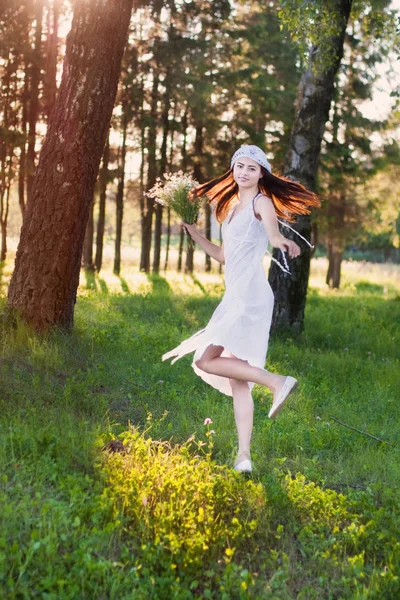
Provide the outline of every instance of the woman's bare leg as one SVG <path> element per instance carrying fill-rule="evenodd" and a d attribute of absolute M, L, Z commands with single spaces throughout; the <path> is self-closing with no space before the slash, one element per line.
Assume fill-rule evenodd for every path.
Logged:
<path fill-rule="evenodd" d="M 224 347 L 210 345 L 204 352 L 201 358 L 196 361 L 196 366 L 200 369 L 208 373 L 240 381 L 253 382 L 268 387 L 274 394 L 278 394 L 285 381 L 285 376 L 274 374 L 264 369 L 249 365 L 246 361 L 233 357 L 220 357 Z"/>
<path fill-rule="evenodd" d="M 233 395 L 234 413 L 238 436 L 238 452 L 236 464 L 247 458 L 248 460 L 250 457 L 250 447 L 253 425 L 253 421 L 254 405 L 252 396 L 247 382 L 230 379 L 231 386 Z"/>

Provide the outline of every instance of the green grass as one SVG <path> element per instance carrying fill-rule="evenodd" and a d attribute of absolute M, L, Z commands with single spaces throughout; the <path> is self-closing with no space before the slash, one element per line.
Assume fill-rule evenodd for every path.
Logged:
<path fill-rule="evenodd" d="M 55 332 L 40 338 L 21 323 L 13 326 L 3 319 L 0 325 L 0 597 L 10 599 L 189 599 L 193 598 L 244 599 L 394 599 L 400 597 L 399 490 L 399 360 L 400 286 L 392 272 L 354 273 L 349 266 L 343 277 L 343 290 L 329 292 L 323 285 L 318 260 L 313 268 L 304 333 L 299 339 L 272 338 L 268 358 L 269 369 L 299 377 L 302 386 L 275 422 L 267 418 L 272 396 L 257 386 L 254 391 L 256 408 L 253 447 L 254 474 L 245 479 L 231 470 L 236 448 L 232 401 L 209 387 L 193 374 L 188 356 L 173 365 L 161 362 L 160 356 L 206 323 L 224 290 L 219 275 L 148 277 L 125 270 L 121 279 L 106 273 L 82 278 L 74 331 L 70 336 Z M 339 424 L 335 419 L 379 438 L 382 443 Z M 111 440 L 120 440 L 123 452 L 109 452 Z M 211 427 L 203 426 L 206 416 L 213 420 Z"/>

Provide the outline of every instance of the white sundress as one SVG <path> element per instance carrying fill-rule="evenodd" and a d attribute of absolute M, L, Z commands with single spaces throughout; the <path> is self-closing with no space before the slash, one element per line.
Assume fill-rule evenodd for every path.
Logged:
<path fill-rule="evenodd" d="M 221 226 L 224 246 L 225 266 L 225 294 L 206 327 L 199 331 L 172 350 L 163 355 L 163 360 L 174 357 L 172 363 L 188 353 L 195 352 L 192 366 L 195 372 L 207 383 L 228 396 L 232 396 L 232 389 L 228 378 L 206 373 L 195 365 L 209 345 L 224 346 L 222 357 L 234 356 L 247 362 L 253 366 L 261 368 L 265 366 L 274 301 L 273 293 L 266 276 L 262 261 L 268 245 L 268 237 L 263 223 L 255 217 L 254 202 L 262 194 L 258 194 L 246 207 L 235 214 L 235 206 Z M 250 390 L 255 383 L 249 382 Z"/>

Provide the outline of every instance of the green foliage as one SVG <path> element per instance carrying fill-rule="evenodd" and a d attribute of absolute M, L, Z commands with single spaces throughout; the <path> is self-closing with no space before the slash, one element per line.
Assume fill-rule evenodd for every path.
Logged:
<path fill-rule="evenodd" d="M 305 330 L 301 340 L 271 339 L 268 367 L 300 377 L 300 392 L 274 423 L 267 419 L 270 401 L 264 389 L 255 387 L 256 418 L 253 445 L 254 477 L 245 479 L 229 468 L 236 444 L 231 402 L 195 377 L 185 358 L 172 367 L 159 359 L 162 353 L 206 322 L 222 291 L 220 278 L 200 275 L 198 282 L 184 276 L 150 277 L 125 275 L 123 288 L 101 293 L 96 276 L 91 288 L 80 290 L 74 334 L 37 336 L 21 323 L 0 320 L 0 588 L 5 599 L 40 597 L 57 600 L 84 598 L 187 600 L 201 598 L 251 600 L 332 599 L 392 600 L 400 595 L 399 493 L 398 334 L 400 287 L 386 266 L 375 275 L 354 272 L 352 264 L 346 266 L 342 292 L 310 289 Z M 336 424 L 330 416 L 382 438 L 383 444 Z M 210 416 L 215 433 L 203 421 Z M 311 276 L 316 279 L 317 260 Z"/>
<path fill-rule="evenodd" d="M 309 0 L 282 0 L 279 16 L 283 24 L 291 33 L 293 40 L 297 42 L 302 53 L 304 64 L 307 65 L 307 59 L 310 46 L 314 46 L 316 50 L 314 58 L 314 68 L 319 71 L 323 71 L 329 68 L 335 59 L 333 39 L 339 34 L 345 18 L 344 13 L 344 2 L 337 0 L 329 2 Z M 351 7 L 351 19 L 361 25 L 368 34 L 376 41 L 384 45 L 386 51 L 390 47 L 397 48 L 393 33 L 398 18 L 396 11 L 392 10 L 390 0 L 371 0 L 367 2 L 361 2 L 357 0 L 350 3 Z"/>

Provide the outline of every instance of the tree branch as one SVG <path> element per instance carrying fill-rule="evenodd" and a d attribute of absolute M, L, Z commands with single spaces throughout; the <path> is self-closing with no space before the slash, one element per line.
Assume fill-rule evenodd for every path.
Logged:
<path fill-rule="evenodd" d="M 346 424 L 342 422 L 336 418 L 332 416 L 331 415 L 330 419 L 345 427 L 377 441 L 394 447 L 396 445 L 392 443 L 375 436 L 366 432 L 360 430 L 352 426 Z"/>

